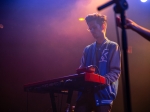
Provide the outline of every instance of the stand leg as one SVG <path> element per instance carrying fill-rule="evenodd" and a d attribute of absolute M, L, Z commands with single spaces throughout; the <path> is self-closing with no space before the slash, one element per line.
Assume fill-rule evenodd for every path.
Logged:
<path fill-rule="evenodd" d="M 52 106 L 52 108 L 53 112 L 57 112 L 55 100 L 54 92 L 51 92 L 49 93 L 50 95 Z"/>
<path fill-rule="evenodd" d="M 70 104 L 71 103 L 71 99 L 73 94 L 73 90 L 69 90 L 68 92 L 67 103 Z"/>
<path fill-rule="evenodd" d="M 73 94 L 73 90 L 68 90 L 67 105 L 65 112 L 69 112 L 70 111 L 71 99 Z"/>

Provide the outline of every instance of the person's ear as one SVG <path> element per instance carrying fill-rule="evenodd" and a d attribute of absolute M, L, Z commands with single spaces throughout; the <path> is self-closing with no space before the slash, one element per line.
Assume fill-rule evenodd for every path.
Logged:
<path fill-rule="evenodd" d="M 107 26 L 104 22 L 102 25 L 102 29 L 104 30 L 108 27 Z"/>
<path fill-rule="evenodd" d="M 101 25 L 102 31 L 106 31 L 106 26 L 107 28 L 106 24 L 103 24 Z"/>
<path fill-rule="evenodd" d="M 103 30 L 105 29 L 105 25 L 103 23 L 101 27 L 102 27 L 102 31 Z"/>

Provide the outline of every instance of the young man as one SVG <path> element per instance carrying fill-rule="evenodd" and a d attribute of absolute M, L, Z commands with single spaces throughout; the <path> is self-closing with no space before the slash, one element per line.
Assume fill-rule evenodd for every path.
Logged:
<path fill-rule="evenodd" d="M 113 101 L 116 98 L 118 86 L 118 79 L 120 75 L 121 71 L 120 50 L 118 44 L 107 39 L 106 34 L 107 23 L 106 16 L 95 13 L 87 16 L 85 19 L 89 28 L 89 30 L 94 38 L 95 38 L 96 42 L 92 43 L 92 44 L 85 47 L 81 62 L 80 68 L 85 67 L 87 67 L 91 65 L 97 66 L 99 70 L 96 71 L 96 73 L 102 75 L 104 78 L 105 76 L 106 84 L 102 85 L 94 86 L 95 87 L 92 86 L 87 89 L 83 89 L 85 90 L 81 93 L 79 93 L 79 95 L 78 99 L 76 103 L 75 112 L 92 112 L 90 111 L 99 112 L 110 112 L 112 107 Z"/>

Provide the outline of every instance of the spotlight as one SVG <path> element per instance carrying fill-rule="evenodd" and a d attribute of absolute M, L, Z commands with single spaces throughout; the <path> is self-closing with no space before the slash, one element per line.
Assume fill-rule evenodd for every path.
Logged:
<path fill-rule="evenodd" d="M 79 18 L 79 21 L 84 21 L 86 19 L 82 18 Z"/>
<path fill-rule="evenodd" d="M 147 0 L 141 0 L 141 2 L 147 2 Z"/>
<path fill-rule="evenodd" d="M 2 29 L 4 27 L 3 24 L 0 24 L 0 29 Z"/>

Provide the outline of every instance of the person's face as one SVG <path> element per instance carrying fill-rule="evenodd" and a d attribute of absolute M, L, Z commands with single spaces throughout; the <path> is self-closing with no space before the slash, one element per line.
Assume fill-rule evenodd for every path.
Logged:
<path fill-rule="evenodd" d="M 89 28 L 89 30 L 92 34 L 95 39 L 102 38 L 103 38 L 102 27 L 101 28 L 100 24 L 97 23 L 96 20 L 94 20 L 87 23 L 87 24 Z"/>

